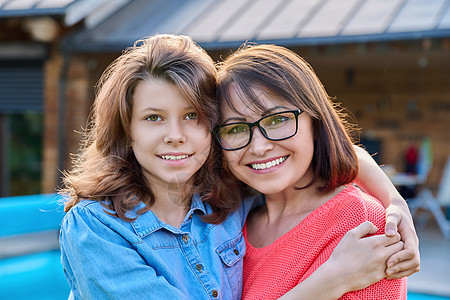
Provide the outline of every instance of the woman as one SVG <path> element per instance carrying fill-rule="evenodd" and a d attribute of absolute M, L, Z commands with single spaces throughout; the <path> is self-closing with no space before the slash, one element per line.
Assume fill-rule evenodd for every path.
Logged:
<path fill-rule="evenodd" d="M 349 229 L 365 221 L 372 221 L 379 229 L 377 234 L 382 234 L 385 221 L 383 205 L 351 184 L 358 174 L 358 159 L 342 117 L 327 95 L 321 83 L 309 65 L 297 55 L 285 48 L 272 45 L 261 45 L 244 47 L 226 59 L 219 69 L 217 95 L 221 113 L 221 126 L 216 127 L 214 133 L 224 152 L 225 165 L 239 180 L 263 194 L 265 204 L 250 213 L 243 231 L 246 241 L 247 251 L 244 263 L 244 276 L 243 299 L 275 299 L 287 293 L 318 269 L 327 260 L 338 243 Z M 326 298 L 365 299 L 406 299 L 406 278 L 380 281 L 361 290 L 345 294 L 345 290 L 337 290 L 335 294 L 331 293 Z M 318 294 L 324 296 L 319 289 Z"/>

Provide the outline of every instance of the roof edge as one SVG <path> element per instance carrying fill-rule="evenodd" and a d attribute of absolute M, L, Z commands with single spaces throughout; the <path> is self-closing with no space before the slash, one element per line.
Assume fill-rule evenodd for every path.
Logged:
<path fill-rule="evenodd" d="M 206 50 L 235 49 L 246 43 L 267 44 L 276 44 L 282 46 L 307 46 L 330 45 L 356 43 L 385 42 L 403 40 L 417 40 L 427 38 L 439 38 L 450 37 L 450 28 L 443 30 L 438 30 L 411 32 L 388 33 L 365 35 L 353 35 L 318 37 L 296 38 L 276 39 L 262 40 L 254 39 L 235 41 L 223 41 L 201 42 L 196 42 Z M 134 41 L 119 41 L 112 43 L 100 43 L 85 41 L 76 41 L 68 39 L 63 41 L 62 46 L 66 52 L 115 52 L 122 51 L 133 45 Z"/>

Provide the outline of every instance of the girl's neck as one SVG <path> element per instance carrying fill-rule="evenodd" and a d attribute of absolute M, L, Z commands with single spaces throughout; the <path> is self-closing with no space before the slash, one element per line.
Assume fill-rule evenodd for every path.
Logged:
<path fill-rule="evenodd" d="M 155 203 L 151 207 L 151 209 L 158 217 L 162 221 L 179 229 L 191 205 L 192 193 L 192 184 L 175 185 L 153 184 L 151 188 L 155 198 Z"/>

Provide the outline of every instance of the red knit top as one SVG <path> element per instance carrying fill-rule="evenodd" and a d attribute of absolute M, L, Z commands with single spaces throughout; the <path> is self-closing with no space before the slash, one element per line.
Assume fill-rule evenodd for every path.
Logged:
<path fill-rule="evenodd" d="M 378 234 L 383 234 L 385 221 L 385 208 L 374 198 L 365 194 L 355 187 L 351 186 L 346 188 L 337 195 L 315 210 L 291 230 L 270 245 L 262 248 L 255 248 L 247 242 L 247 227 L 244 226 L 244 236 L 246 241 L 247 251 L 244 261 L 243 286 L 243 299 L 275 299 L 283 295 L 311 274 L 328 259 L 332 252 L 346 232 L 367 220 L 379 228 Z M 383 280 L 364 289 L 344 294 L 341 299 L 372 299 L 376 300 L 401 299 L 406 299 L 407 292 L 406 283 L 406 278 L 397 280 Z"/>

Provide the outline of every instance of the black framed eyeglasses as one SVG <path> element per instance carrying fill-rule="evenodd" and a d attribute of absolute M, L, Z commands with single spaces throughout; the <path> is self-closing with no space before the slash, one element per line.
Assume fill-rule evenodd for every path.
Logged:
<path fill-rule="evenodd" d="M 251 141 L 253 133 L 253 127 L 258 127 L 263 136 L 272 141 L 278 141 L 287 139 L 295 135 L 298 130 L 298 116 L 303 112 L 300 110 L 287 111 L 279 112 L 267 115 L 257 121 L 252 123 L 244 122 L 239 122 L 231 123 L 219 126 L 214 129 L 213 133 L 222 148 L 229 151 L 236 150 L 246 147 Z"/>

